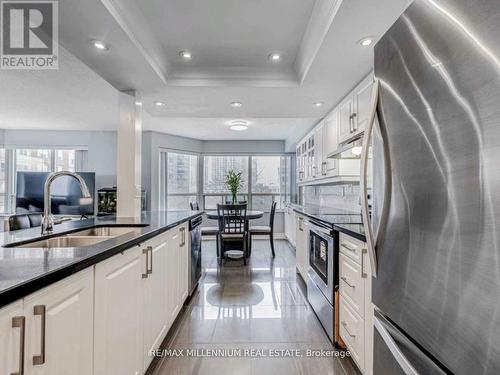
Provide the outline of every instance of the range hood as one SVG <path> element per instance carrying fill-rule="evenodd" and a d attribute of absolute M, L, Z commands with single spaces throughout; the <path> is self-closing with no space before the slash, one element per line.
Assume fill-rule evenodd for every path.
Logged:
<path fill-rule="evenodd" d="M 341 143 L 336 151 L 331 153 L 327 155 L 328 158 L 345 159 L 358 159 L 361 157 L 363 138 L 363 133 L 361 133 Z"/>

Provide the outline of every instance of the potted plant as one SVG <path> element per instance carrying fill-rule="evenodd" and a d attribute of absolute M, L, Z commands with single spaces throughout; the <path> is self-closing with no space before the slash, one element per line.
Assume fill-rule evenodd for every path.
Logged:
<path fill-rule="evenodd" d="M 233 170 L 229 170 L 226 176 L 226 185 L 231 194 L 232 198 L 232 204 L 236 204 L 237 202 L 237 197 L 238 191 L 242 186 L 243 179 L 242 176 L 242 172 L 236 172 Z"/>

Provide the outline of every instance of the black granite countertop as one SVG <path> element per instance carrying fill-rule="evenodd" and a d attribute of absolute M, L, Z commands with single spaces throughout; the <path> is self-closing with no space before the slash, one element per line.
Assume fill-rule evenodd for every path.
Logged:
<path fill-rule="evenodd" d="M 36 248 L 3 247 L 9 244 L 29 241 L 40 238 L 40 227 L 3 233 L 0 234 L 0 307 L 8 304 L 79 271 L 132 247 L 140 244 L 153 237 L 193 218 L 202 215 L 203 211 L 156 211 L 144 213 L 140 218 L 123 218 L 112 216 L 98 217 L 91 219 L 66 222 L 55 226 L 52 234 L 43 238 L 53 237 L 63 233 L 69 233 L 96 226 L 138 226 L 131 232 L 90 246 L 66 248 L 56 248 L 48 250 Z"/>
<path fill-rule="evenodd" d="M 297 212 L 310 218 L 321 222 L 329 226 L 334 230 L 344 233 L 365 242 L 366 240 L 362 218 L 361 212 L 342 208 L 331 208 L 312 206 L 305 206 L 291 203 L 287 205 L 296 212 Z"/>

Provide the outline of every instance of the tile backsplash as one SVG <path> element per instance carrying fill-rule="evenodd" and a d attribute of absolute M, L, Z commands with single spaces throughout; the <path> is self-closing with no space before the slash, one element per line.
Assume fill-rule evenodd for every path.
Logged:
<path fill-rule="evenodd" d="M 300 203 L 307 206 L 312 206 L 326 208 L 339 208 L 357 211 L 361 211 L 360 198 L 360 185 L 358 184 L 348 183 L 350 184 L 311 186 L 305 186 L 300 188 Z"/>

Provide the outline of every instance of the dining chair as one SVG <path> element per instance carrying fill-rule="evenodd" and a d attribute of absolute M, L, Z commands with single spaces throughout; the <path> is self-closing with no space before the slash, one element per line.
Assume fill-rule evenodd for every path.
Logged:
<path fill-rule="evenodd" d="M 268 235 L 270 239 L 270 243 L 272 255 L 273 259 L 275 257 L 274 240 L 274 221 L 277 202 L 273 202 L 271 208 L 270 217 L 270 221 L 269 226 L 250 226 L 249 231 L 249 243 L 250 243 L 248 252 L 250 257 L 251 254 L 252 240 L 252 235 Z"/>
<path fill-rule="evenodd" d="M 246 265 L 248 237 L 248 232 L 246 222 L 247 204 L 225 205 L 218 204 L 217 206 L 219 227 L 219 243 L 220 247 L 219 264 L 222 265 L 222 261 L 225 257 L 225 253 L 231 250 L 238 250 L 242 249 L 244 265 Z M 236 249 L 233 247 L 237 245 Z"/>

